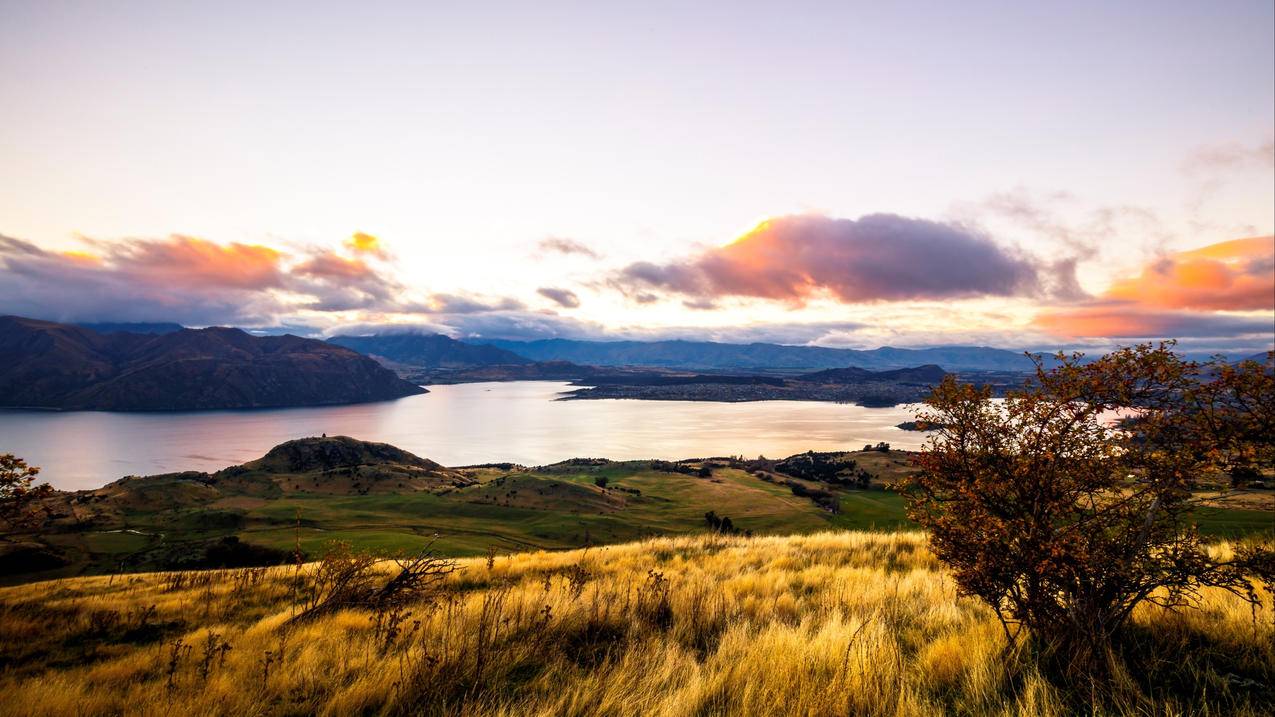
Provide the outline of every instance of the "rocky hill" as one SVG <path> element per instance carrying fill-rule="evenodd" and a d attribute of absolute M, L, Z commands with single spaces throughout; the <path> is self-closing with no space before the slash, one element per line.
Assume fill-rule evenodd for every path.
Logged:
<path fill-rule="evenodd" d="M 348 349 L 320 341 L 290 336 L 253 337 L 241 330 L 228 328 L 186 329 L 159 335 L 125 332 L 100 333 L 82 327 L 10 316 L 0 317 L 0 406 L 84 410 L 144 411 L 249 408 L 330 405 L 386 400 L 425 392 L 418 386 L 403 380 L 373 360 Z"/>

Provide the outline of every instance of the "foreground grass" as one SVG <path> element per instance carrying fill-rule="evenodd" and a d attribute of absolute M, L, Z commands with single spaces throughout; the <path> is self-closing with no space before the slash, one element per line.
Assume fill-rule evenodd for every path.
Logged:
<path fill-rule="evenodd" d="M 436 596 L 396 615 L 351 609 L 289 627 L 297 588 L 294 568 L 77 578 L 0 589 L 0 714 L 332 714 L 377 713 L 515 715 L 1069 714 L 1094 708 L 1087 697 L 1067 693 L 1046 679 L 1027 650 L 1006 651 L 1006 638 L 989 609 L 959 596 L 918 533 L 837 532 L 785 537 L 677 537 L 567 552 L 533 552 L 464 561 Z M 1173 614 L 1146 605 L 1135 614 L 1128 680 L 1099 711 L 1157 714 L 1267 714 L 1275 705 L 1275 614 L 1270 595 L 1255 616 L 1243 602 L 1221 591 L 1207 591 L 1199 610 Z"/>

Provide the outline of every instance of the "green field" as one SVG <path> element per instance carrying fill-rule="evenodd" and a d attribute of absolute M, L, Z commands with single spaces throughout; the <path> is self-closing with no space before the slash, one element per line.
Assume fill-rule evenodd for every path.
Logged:
<path fill-rule="evenodd" d="M 245 544 L 271 549 L 286 558 L 298 547 L 309 558 L 323 554 L 334 540 L 347 542 L 355 548 L 384 555 L 415 552 L 432 543 L 436 553 L 458 557 L 622 543 L 643 538 L 706 532 L 706 512 L 730 518 L 735 530 L 755 534 L 804 534 L 831 529 L 888 530 L 916 528 L 905 516 L 905 497 L 886 487 L 912 468 L 910 455 L 897 451 L 851 453 L 872 475 L 870 488 L 852 488 L 791 478 L 771 471 L 715 464 L 708 476 L 697 475 L 699 463 L 657 466 L 648 461 L 610 462 L 593 465 L 571 462 L 533 469 L 474 468 L 448 474 L 462 481 L 406 489 L 393 477 L 371 492 L 341 472 L 313 475 L 248 473 L 231 487 L 208 488 L 184 475 L 159 476 L 100 491 L 109 495 L 78 504 L 76 514 L 96 505 L 92 519 L 68 522 L 40 539 L 71 557 L 68 565 L 39 571 L 41 577 L 172 567 L 229 535 Z M 1200 531 L 1215 538 L 1275 533 L 1275 510 L 1209 507 L 1196 512 Z M 794 494 L 794 486 L 833 495 L 834 513 L 811 498 Z M 1267 490 L 1245 505 L 1258 507 L 1275 499 Z M 38 577 L 9 575 L 6 582 Z"/>

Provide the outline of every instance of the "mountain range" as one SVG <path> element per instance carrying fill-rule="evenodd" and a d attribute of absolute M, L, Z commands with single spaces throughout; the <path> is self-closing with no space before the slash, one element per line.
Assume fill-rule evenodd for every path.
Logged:
<path fill-rule="evenodd" d="M 495 346 L 465 343 L 440 334 L 383 334 L 372 336 L 337 336 L 327 339 L 329 343 L 345 347 L 371 357 L 406 366 L 436 368 L 469 368 L 483 366 L 531 364 L 533 360 Z"/>
<path fill-rule="evenodd" d="M 741 344 L 678 340 L 642 342 L 638 341 L 590 341 L 566 339 L 548 339 L 533 341 L 488 340 L 481 342 L 536 361 L 563 361 L 596 366 L 641 366 L 685 370 L 811 370 L 853 367 L 876 370 L 886 370 L 936 364 L 950 371 L 1031 371 L 1035 366 L 1023 352 L 985 347 L 947 347 L 912 349 L 888 347 L 866 350 L 761 343 Z"/>
<path fill-rule="evenodd" d="M 331 343 L 292 336 L 255 337 L 233 328 L 182 329 L 165 333 L 99 332 L 84 327 L 10 316 L 0 317 L 0 406 L 76 410 L 186 410 L 331 405 L 384 400 L 425 392 L 421 387 L 404 380 L 372 359 Z"/>

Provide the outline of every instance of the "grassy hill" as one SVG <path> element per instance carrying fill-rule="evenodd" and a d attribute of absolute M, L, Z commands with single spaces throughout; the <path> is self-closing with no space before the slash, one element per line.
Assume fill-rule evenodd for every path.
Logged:
<path fill-rule="evenodd" d="M 0 715 L 347 714 L 580 715 L 1060 715 L 1092 712 L 1089 695 L 1068 694 L 1049 680 L 1027 649 L 1007 648 L 1007 639 L 991 610 L 958 594 L 917 533 L 821 532 L 791 537 L 692 536 L 557 552 L 533 551 L 464 560 L 433 589 L 386 607 L 347 606 L 308 619 L 294 619 L 328 573 L 318 566 L 86 577 L 0 589 Z M 1206 590 L 1199 611 L 1173 613 L 1145 604 L 1135 613 L 1124 681 L 1102 708 L 1115 713 L 1260 715 L 1275 709 L 1275 631 L 1270 594 L 1256 616 L 1243 601 L 1222 591 Z M 378 587 L 398 570 L 389 562 L 369 568 Z"/>
<path fill-rule="evenodd" d="M 290 561 L 298 546 L 306 556 L 318 556 L 333 539 L 383 555 L 417 550 L 437 537 L 436 550 L 448 556 L 478 556 L 491 551 L 559 550 L 707 531 L 706 513 L 729 518 L 735 530 L 760 535 L 812 533 L 832 529 L 909 529 L 903 497 L 885 487 L 913 468 L 908 452 L 868 450 L 833 454 L 803 454 L 784 460 L 697 459 L 677 462 L 580 459 L 535 468 L 507 465 L 449 468 L 391 446 L 341 437 L 321 437 L 282 443 L 260 459 L 210 474 L 195 472 L 126 478 L 96 490 L 60 494 L 47 504 L 52 518 L 35 534 L 0 542 L 0 582 L 125 571 L 274 564 Z M 1216 536 L 1236 536 L 1272 530 L 1275 498 L 1270 491 L 1240 491 L 1198 514 L 1202 530 Z"/>

